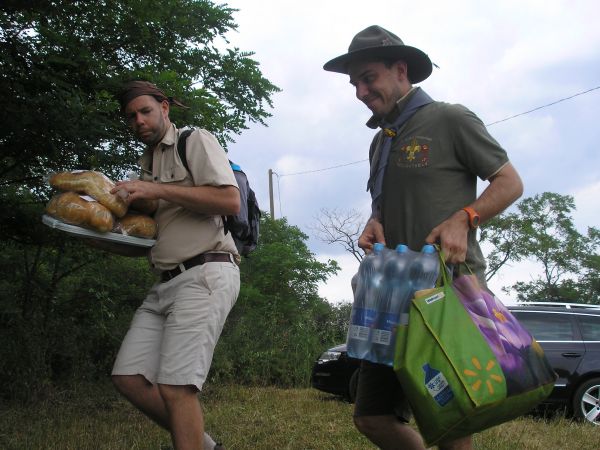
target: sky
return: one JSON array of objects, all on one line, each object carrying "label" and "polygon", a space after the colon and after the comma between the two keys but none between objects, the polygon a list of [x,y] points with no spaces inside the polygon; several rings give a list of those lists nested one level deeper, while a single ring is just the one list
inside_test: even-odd
[{"label": "sky", "polygon": [[[364,126],[371,113],[355,96],[347,76],[322,70],[323,63],[346,52],[354,35],[370,25],[379,25],[398,35],[405,43],[423,50],[437,66],[430,77],[419,84],[433,99],[466,105],[488,125],[489,132],[505,149],[524,182],[524,199],[547,191],[575,197],[576,209],[572,216],[580,232],[585,233],[588,226],[600,227],[600,156],[593,143],[600,142],[600,28],[596,25],[600,12],[598,0],[505,0],[494,2],[470,0],[410,2],[391,1],[233,0],[225,4],[239,10],[232,15],[239,29],[226,35],[230,45],[252,53],[264,76],[283,90],[275,95],[266,127],[252,123],[229,147],[230,158],[242,166],[255,189],[261,209],[270,211],[269,168],[273,171],[274,216],[300,228],[309,238],[306,244],[319,261],[336,260],[342,271],[319,286],[319,294],[332,303],[352,300],[350,281],[359,264],[341,245],[321,243],[314,231],[321,210],[356,211],[368,218],[371,199],[366,191],[368,150],[374,131]],[[489,284],[503,302],[512,304],[515,299],[499,290],[518,281],[531,281],[541,268],[531,261],[505,267]],[[527,114],[517,115],[555,102],[559,102]],[[480,182],[477,190],[482,191],[488,183]]]}]

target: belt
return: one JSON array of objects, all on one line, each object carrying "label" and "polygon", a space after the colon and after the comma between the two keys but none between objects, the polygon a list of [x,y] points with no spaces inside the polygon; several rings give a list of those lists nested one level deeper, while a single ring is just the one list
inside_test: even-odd
[{"label": "belt", "polygon": [[232,262],[233,260],[231,254],[227,253],[204,253],[191,258],[181,263],[173,269],[164,271],[160,274],[160,278],[161,282],[166,282],[174,278],[190,268],[210,262]]}]

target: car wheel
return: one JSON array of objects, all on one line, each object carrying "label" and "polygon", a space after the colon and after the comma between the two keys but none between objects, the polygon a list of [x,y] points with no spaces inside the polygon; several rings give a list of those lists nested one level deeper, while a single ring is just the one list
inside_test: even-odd
[{"label": "car wheel", "polygon": [[600,425],[600,378],[593,378],[582,384],[577,390],[574,396],[573,403],[573,409],[575,417],[585,420],[595,425]]},{"label": "car wheel", "polygon": [[350,377],[348,389],[348,397],[351,403],[354,403],[356,399],[356,394],[357,390],[358,382],[359,369],[356,369],[353,373],[351,377]]}]

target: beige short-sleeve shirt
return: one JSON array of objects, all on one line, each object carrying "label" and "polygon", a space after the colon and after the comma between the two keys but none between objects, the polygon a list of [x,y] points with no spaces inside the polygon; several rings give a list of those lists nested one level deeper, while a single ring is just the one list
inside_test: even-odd
[{"label": "beige short-sleeve shirt", "polygon": [[[146,149],[139,162],[142,170],[141,180],[185,186],[237,186],[236,180],[225,152],[214,136],[205,130],[195,129],[187,139],[186,146],[187,161],[190,171],[186,170],[177,152],[177,141],[181,131],[172,125],[158,145],[153,149]],[[228,252],[239,258],[235,244],[230,233],[225,235],[221,216],[206,215],[186,209],[176,204],[161,199],[154,217],[158,225],[158,235],[149,255],[150,264],[159,271],[172,269],[178,264],[199,254],[209,252]]]}]

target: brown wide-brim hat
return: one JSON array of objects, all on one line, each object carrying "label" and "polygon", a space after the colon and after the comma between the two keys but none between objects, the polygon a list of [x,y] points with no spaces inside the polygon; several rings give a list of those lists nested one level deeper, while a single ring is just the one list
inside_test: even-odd
[{"label": "brown wide-brim hat", "polygon": [[373,25],[363,30],[356,35],[351,42],[347,53],[330,60],[323,66],[323,70],[347,74],[349,63],[356,61],[383,60],[402,60],[406,62],[408,70],[408,76],[411,83],[417,83],[426,79],[432,72],[432,63],[427,54],[417,48],[405,45],[399,37],[379,26]]}]

